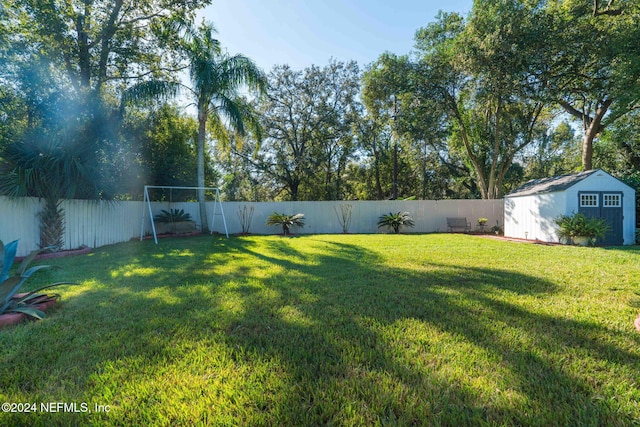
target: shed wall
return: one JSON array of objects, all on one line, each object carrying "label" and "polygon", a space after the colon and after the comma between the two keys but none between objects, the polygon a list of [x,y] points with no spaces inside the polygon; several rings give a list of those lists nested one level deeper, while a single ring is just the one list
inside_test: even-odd
[{"label": "shed wall", "polygon": [[557,229],[554,219],[560,215],[565,213],[567,202],[565,192],[556,192],[533,195],[516,197],[505,197],[505,226],[504,228],[505,236],[509,237],[532,240],[537,240],[547,242],[558,242]]},{"label": "shed wall", "polygon": [[635,229],[636,221],[635,198],[636,197],[635,190],[615,178],[604,172],[599,172],[588,177],[566,190],[567,198],[567,215],[579,211],[579,198],[578,193],[587,191],[602,192],[623,192],[623,245],[630,245],[635,244]]}]

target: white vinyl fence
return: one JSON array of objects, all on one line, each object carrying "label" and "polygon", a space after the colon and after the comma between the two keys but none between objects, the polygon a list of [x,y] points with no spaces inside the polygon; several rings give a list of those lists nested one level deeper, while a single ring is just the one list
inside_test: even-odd
[{"label": "white vinyl fence", "polygon": [[[479,217],[489,218],[487,228],[497,224],[503,227],[504,209],[503,200],[451,200],[429,201],[411,201],[338,201],[316,202],[223,202],[222,206],[229,233],[234,234],[242,231],[238,212],[246,207],[249,212],[253,206],[253,216],[249,232],[255,234],[281,234],[281,228],[265,226],[266,217],[273,212],[290,214],[303,213],[305,217],[305,227],[292,229],[293,233],[306,234],[342,233],[342,227],[338,218],[342,206],[350,206],[352,213],[349,233],[385,233],[390,231],[376,228],[378,217],[384,214],[408,211],[415,220],[415,227],[403,231],[416,233],[447,232],[446,217],[466,217],[474,228]],[[151,232],[151,224],[147,206],[142,202],[97,202],[81,200],[69,200],[62,203],[65,215],[64,249],[74,249],[84,245],[94,248],[139,238],[141,233],[148,236]],[[25,198],[16,200],[0,197],[0,238],[4,243],[20,238],[19,256],[25,255],[38,247],[39,237],[38,213],[42,208],[42,203],[35,198]],[[152,202],[152,211],[155,215],[163,209],[185,209],[199,224],[198,203]],[[214,202],[208,202],[209,226],[216,232],[225,233],[219,205],[214,216]]]}]

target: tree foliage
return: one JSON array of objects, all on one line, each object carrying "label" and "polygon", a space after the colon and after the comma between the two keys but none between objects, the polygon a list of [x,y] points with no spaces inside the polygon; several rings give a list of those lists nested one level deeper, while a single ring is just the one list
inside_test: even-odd
[{"label": "tree foliage", "polygon": [[115,88],[131,79],[140,79],[148,76],[169,75],[178,67],[178,60],[166,39],[164,30],[170,22],[192,20],[196,10],[208,4],[209,0],[90,0],[50,0],[3,0],[3,4],[8,12],[9,24],[14,32],[10,39],[16,54],[27,63],[34,57],[42,57],[47,61],[51,71],[61,80],[61,85],[70,90],[79,98],[91,93],[98,95],[108,87]]},{"label": "tree foliage", "polygon": [[[402,106],[402,99],[409,91],[412,67],[407,56],[398,56],[388,53],[383,53],[378,60],[373,63],[363,76],[363,101],[375,124],[387,129],[391,142],[391,199],[398,199],[398,184],[401,169],[400,164],[401,136],[398,130],[398,119],[405,112]],[[369,146],[374,157],[374,167],[379,169],[381,166],[380,157],[383,146],[376,144],[381,139],[374,137],[370,141]],[[378,180],[377,183],[379,196],[381,186]],[[376,170],[377,180],[381,172]]]},{"label": "tree foliage", "polygon": [[544,94],[559,103],[565,111],[579,122],[583,131],[582,154],[582,169],[588,170],[593,168],[593,152],[594,140],[617,120],[640,106],[640,45],[636,42],[640,37],[640,5],[635,1],[605,2],[595,0],[591,3],[575,0],[547,1],[544,9],[551,20],[551,30],[545,37],[544,57],[546,68],[540,76],[544,86]]},{"label": "tree foliage", "polygon": [[265,138],[253,163],[260,172],[270,177],[283,189],[290,200],[333,200],[342,198],[343,190],[342,176],[354,149],[351,128],[356,116],[357,95],[359,91],[359,72],[356,62],[344,63],[333,61],[323,68],[313,66],[301,71],[295,71],[286,66],[276,66],[269,75],[269,86],[267,98],[260,108],[262,125],[265,130]]},{"label": "tree foliage", "polygon": [[[198,124],[196,119],[181,111],[177,106],[167,104],[150,111],[144,110],[128,109],[122,129],[122,139],[125,143],[112,145],[109,150],[113,179],[118,186],[118,193],[136,199],[141,197],[144,185],[175,186],[194,186],[197,178],[197,157],[196,148]],[[205,152],[206,186],[215,186],[217,175],[214,169],[209,155]],[[193,197],[193,194],[182,193],[182,197]],[[178,200],[180,195],[174,194],[174,200]]]},{"label": "tree foliage", "polygon": [[124,103],[154,99],[163,99],[176,95],[181,88],[186,92],[197,108],[198,133],[197,142],[197,174],[198,198],[203,231],[208,231],[208,226],[205,201],[205,162],[208,131],[216,139],[226,141],[231,139],[228,131],[231,130],[244,137],[246,128],[250,129],[258,139],[261,139],[261,131],[257,117],[251,104],[239,92],[245,88],[261,95],[266,86],[266,79],[263,73],[250,58],[240,54],[231,55],[222,50],[219,41],[215,38],[216,30],[212,23],[203,22],[196,27],[189,23],[167,27],[166,34],[173,39],[176,50],[183,55],[188,63],[190,86],[180,84],[165,80],[151,80],[141,82],[126,91],[123,97]]},{"label": "tree foliage", "polygon": [[91,199],[110,198],[114,193],[106,186],[102,174],[104,170],[97,157],[98,153],[94,145],[82,143],[86,138],[76,132],[92,132],[90,128],[78,129],[75,125],[64,128],[41,128],[23,133],[21,139],[11,142],[4,147],[0,161],[0,193],[12,197],[32,196],[44,199],[45,205],[40,215],[40,244],[42,248],[55,247],[60,249],[63,243],[62,237],[64,230],[64,213],[60,206],[61,200],[70,198]]},{"label": "tree foliage", "polygon": [[527,95],[533,90],[529,85],[532,68],[520,53],[531,51],[536,42],[537,23],[533,10],[523,7],[521,2],[488,2],[481,8],[475,8],[467,22],[457,14],[441,14],[437,21],[416,32],[416,46],[419,56],[413,79],[414,104],[438,102],[431,113],[436,115],[436,122],[445,120],[449,130],[448,147],[450,152],[463,159],[468,169],[474,173],[478,190],[483,198],[500,198],[504,189],[504,182],[516,157],[524,148],[533,143],[538,133],[545,106],[542,102]]},{"label": "tree foliage", "polygon": [[[525,180],[600,166],[619,176],[633,181],[640,173],[637,124],[640,95],[640,3],[632,0],[489,0],[475,3],[469,16],[443,12],[415,33],[415,50],[407,55],[384,53],[361,74],[356,63],[335,61],[297,71],[285,65],[275,67],[267,78],[249,58],[222,50],[212,23],[193,24],[194,13],[210,0],[46,0],[0,0],[0,154],[6,171],[5,182],[14,181],[4,192],[38,195],[32,186],[36,161],[28,153],[42,153],[42,162],[81,162],[85,173],[64,191],[76,188],[77,192],[50,191],[48,212],[56,212],[59,197],[103,197],[114,194],[114,185],[121,197],[133,197],[142,184],[217,186],[220,171],[227,199],[244,200],[286,199],[299,200],[499,197]],[[189,119],[173,107],[155,107],[179,93],[178,70],[186,70],[190,81],[181,89],[197,109],[197,117]],[[148,99],[153,94],[153,104],[132,108],[130,101]],[[6,169],[11,162],[21,162],[26,169]]]}]

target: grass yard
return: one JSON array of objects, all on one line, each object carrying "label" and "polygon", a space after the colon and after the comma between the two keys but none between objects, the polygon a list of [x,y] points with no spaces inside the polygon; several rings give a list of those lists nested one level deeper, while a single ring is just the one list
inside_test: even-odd
[{"label": "grass yard", "polygon": [[[640,335],[632,326],[639,309],[634,301],[640,288],[640,248],[585,248],[523,244],[462,235],[407,235],[318,235],[289,238],[266,236],[219,238],[210,236],[127,243],[99,249],[90,255],[53,261],[64,269],[41,272],[30,286],[61,280],[78,281],[80,285],[60,288],[64,300],[43,320],[0,331],[0,402],[37,403],[37,413],[0,413],[0,425],[168,425],[289,426],[320,425],[441,425],[558,426],[640,424]],[[65,402],[68,408],[52,405],[58,413],[43,413],[40,403]]]}]

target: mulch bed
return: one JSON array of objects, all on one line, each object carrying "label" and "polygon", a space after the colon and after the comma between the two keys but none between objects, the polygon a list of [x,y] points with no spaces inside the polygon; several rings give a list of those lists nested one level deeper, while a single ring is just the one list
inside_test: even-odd
[{"label": "mulch bed", "polygon": [[548,242],[537,240],[508,237],[496,235],[486,234],[476,234],[476,236],[481,237],[497,240],[509,241],[513,242],[535,244],[551,246],[563,245],[562,243],[552,242]]},{"label": "mulch bed", "polygon": [[[89,253],[93,250],[89,247],[84,245],[79,248],[74,250],[63,250],[58,252],[38,254],[34,259],[35,260],[48,259],[65,257],[70,256],[84,255]],[[26,255],[21,257],[16,257],[14,261],[19,262],[26,258]]]},{"label": "mulch bed", "polygon": [[[172,233],[158,234],[156,235],[158,239],[162,238],[183,237],[188,237],[201,235],[203,233],[200,231],[194,231],[196,232],[182,233]],[[142,240],[149,240],[154,238],[155,237],[151,234],[152,235],[147,235],[143,236]],[[139,237],[135,237],[130,240],[139,240]]]}]

